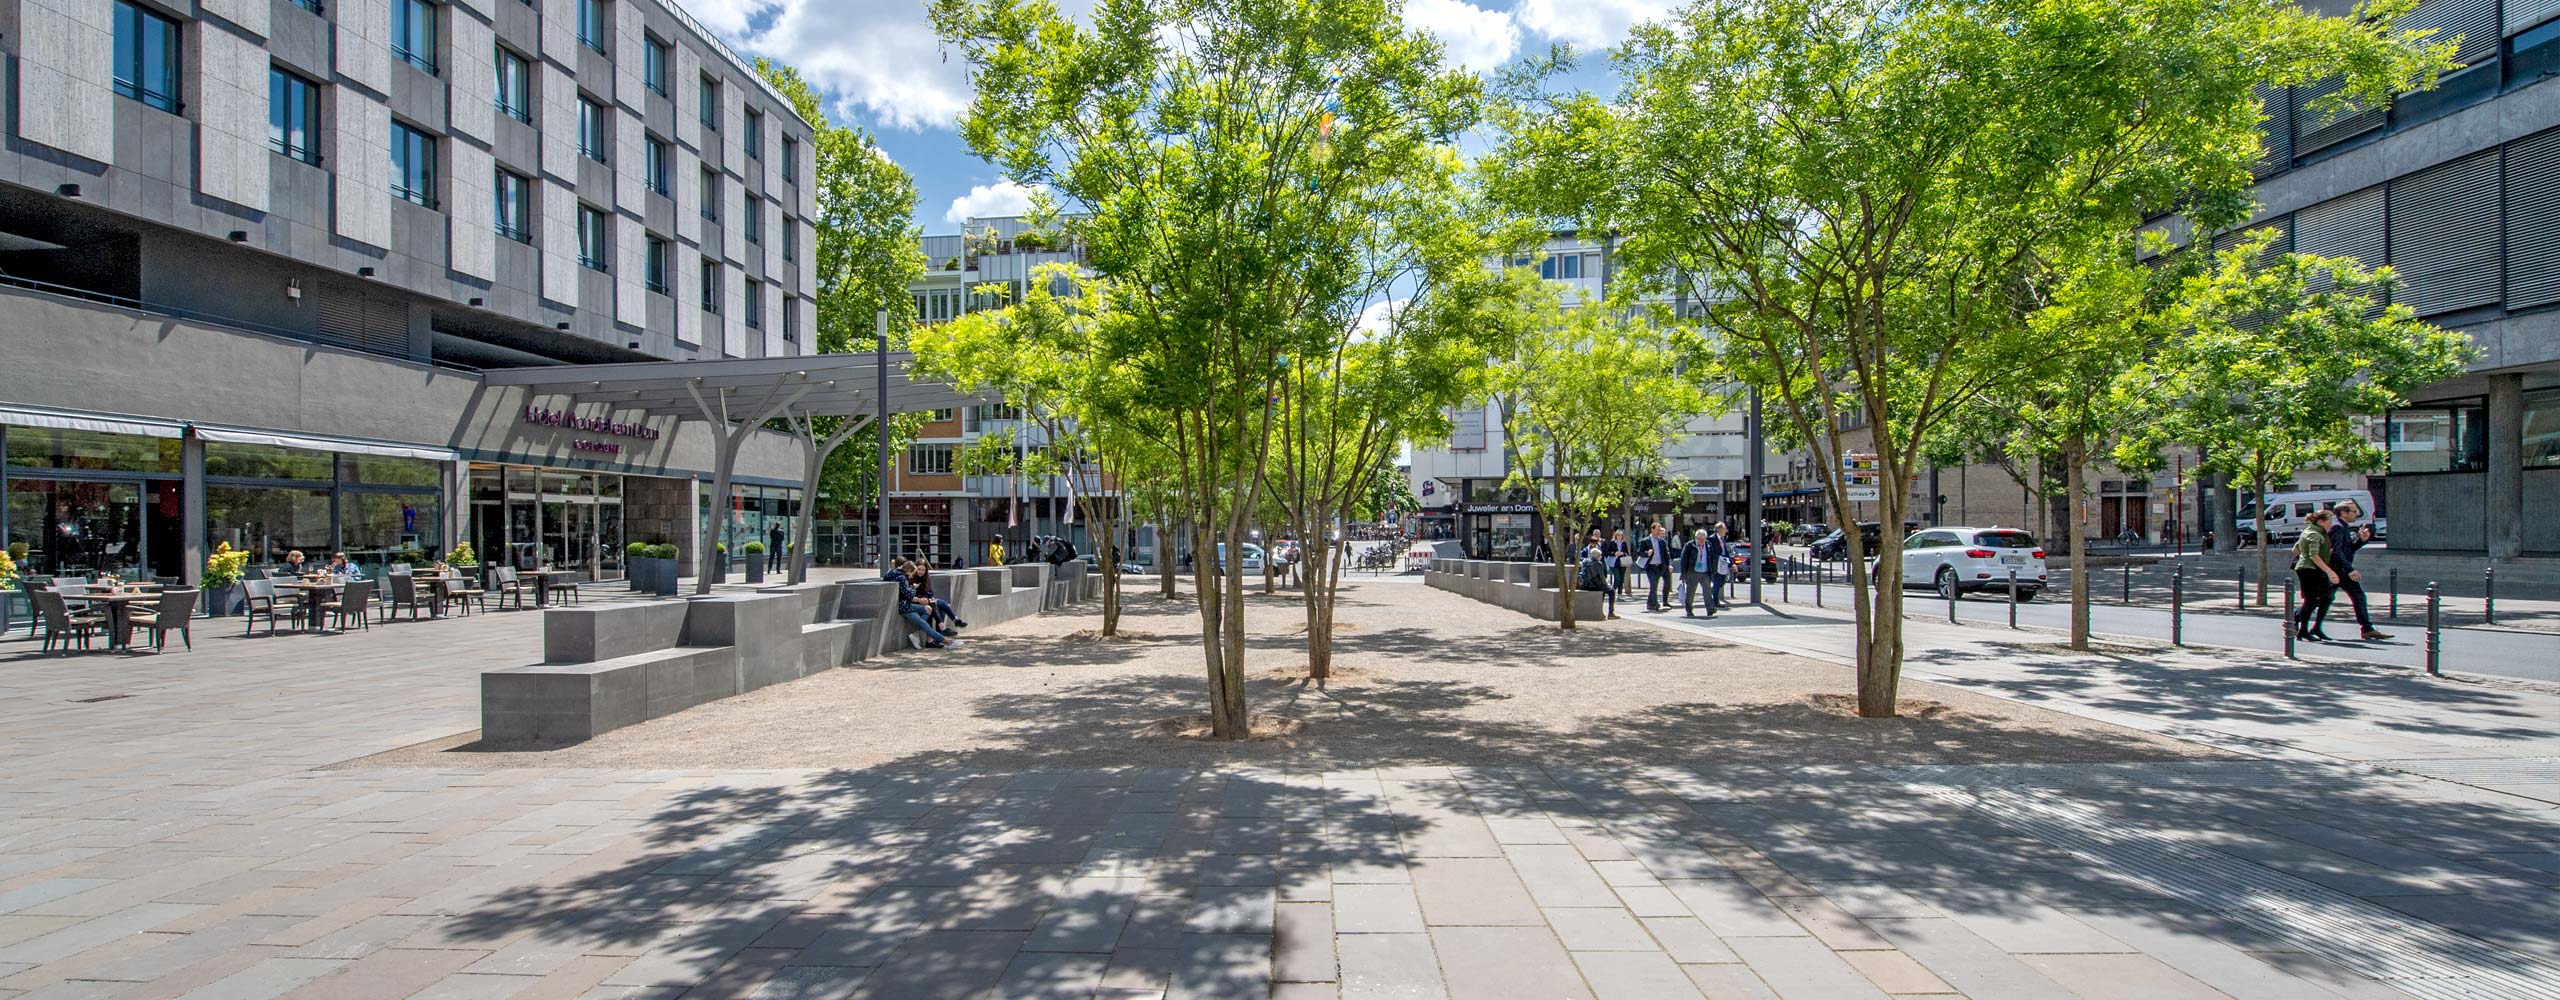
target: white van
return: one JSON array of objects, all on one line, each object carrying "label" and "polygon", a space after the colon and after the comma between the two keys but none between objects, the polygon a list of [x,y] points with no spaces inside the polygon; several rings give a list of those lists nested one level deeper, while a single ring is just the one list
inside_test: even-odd
[{"label": "white van", "polygon": [[[2374,510],[2370,491],[2360,489],[2327,489],[2276,493],[2269,496],[2265,505],[2269,538],[2273,543],[2289,543],[2298,538],[2311,513],[2319,509],[2330,509],[2340,502],[2351,501],[2369,517]],[[2258,527],[2256,506],[2243,504],[2236,523],[2238,544],[2249,545],[2256,543]]]}]

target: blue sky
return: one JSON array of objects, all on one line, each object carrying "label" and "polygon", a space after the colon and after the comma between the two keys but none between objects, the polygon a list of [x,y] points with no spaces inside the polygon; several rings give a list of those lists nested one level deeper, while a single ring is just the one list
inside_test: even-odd
[{"label": "blue sky", "polygon": [[[1017,212],[1027,193],[1003,180],[992,167],[971,155],[952,129],[969,96],[962,65],[934,39],[921,0],[676,0],[700,21],[748,56],[769,56],[795,66],[825,94],[831,118],[874,131],[886,151],[914,174],[920,197],[915,218],[927,234],[957,233],[960,218]],[[1484,71],[1508,64],[1524,53],[1543,53],[1552,43],[1568,43],[1587,56],[1580,78],[1597,81],[1596,55],[1623,37],[1629,25],[1660,15],[1673,5],[1667,0],[1405,0],[1406,22],[1440,37],[1458,63]],[[1062,7],[1078,14],[1090,9],[1090,0],[1058,0]]]}]

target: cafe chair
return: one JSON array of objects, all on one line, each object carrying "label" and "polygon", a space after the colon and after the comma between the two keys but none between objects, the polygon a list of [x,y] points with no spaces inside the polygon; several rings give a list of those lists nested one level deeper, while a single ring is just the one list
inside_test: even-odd
[{"label": "cafe chair", "polygon": [[517,609],[523,608],[526,597],[534,593],[530,585],[521,579],[514,568],[501,566],[497,569],[491,592],[502,600],[512,597]]},{"label": "cafe chair", "polygon": [[553,578],[545,584],[545,590],[551,595],[570,603],[577,603],[581,592],[581,583],[579,579],[584,574],[570,574],[566,576]]},{"label": "cafe chair", "polygon": [[102,632],[107,625],[104,613],[86,609],[75,612],[70,609],[63,593],[53,590],[35,591],[31,596],[38,615],[45,622],[45,635],[40,651],[54,651],[58,642],[61,652],[68,655],[72,641],[77,641],[81,649],[88,650],[91,632]]},{"label": "cafe chair", "polygon": [[352,623],[369,630],[371,622],[369,611],[372,599],[378,584],[370,580],[350,580],[336,599],[325,601],[318,606],[321,613],[332,616],[334,628],[342,632]]},{"label": "cafe chair", "polygon": [[[241,584],[244,592],[244,635],[251,634],[257,618],[263,614],[268,620],[270,636],[275,631],[278,623],[279,600],[273,579],[244,579]],[[301,616],[300,602],[296,601],[290,610],[292,618],[298,626]]]},{"label": "cafe chair", "polygon": [[401,608],[407,608],[413,621],[417,620],[422,609],[426,607],[427,601],[418,591],[416,578],[405,572],[395,572],[387,576],[390,586],[389,598],[384,607],[384,621],[389,622]]},{"label": "cafe chair", "polygon": [[461,613],[468,614],[478,605],[478,610],[486,610],[486,596],[488,591],[483,588],[471,586],[467,578],[458,578],[438,581],[446,598],[462,609]]},{"label": "cafe chair", "polygon": [[164,649],[166,633],[173,630],[180,633],[186,649],[192,650],[191,623],[201,590],[180,588],[162,591],[155,605],[148,609],[137,607],[126,613],[127,628],[151,630],[154,652]]}]

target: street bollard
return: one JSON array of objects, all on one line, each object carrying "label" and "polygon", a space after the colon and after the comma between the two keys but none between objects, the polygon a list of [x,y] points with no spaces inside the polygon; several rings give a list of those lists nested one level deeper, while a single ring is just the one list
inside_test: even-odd
[{"label": "street bollard", "polygon": [[1825,574],[1818,565],[1814,573],[1814,592],[1817,608],[1823,607],[1823,587]]},{"label": "street bollard", "polygon": [[1782,570],[1780,579],[1781,587],[1781,603],[1791,603],[1791,582],[1795,573],[1796,565],[1794,560],[1791,556],[1789,561]]},{"label": "street bollard", "polygon": [[1950,587],[1945,595],[1948,621],[1952,624],[1957,623],[1957,588]]},{"label": "street bollard", "polygon": [[2007,585],[2009,598],[2008,609],[2008,623],[2010,628],[2015,630],[2017,626],[2018,593],[2017,586],[2017,570],[2013,568],[2008,571]]},{"label": "street bollard", "polygon": [[2247,570],[2245,566],[2238,569],[2237,580],[2237,608],[2245,613],[2247,607]]},{"label": "street bollard", "polygon": [[2398,568],[2394,567],[2389,570],[2388,578],[2389,598],[2389,607],[2388,616],[2390,620],[2397,621],[2398,617],[2398,594],[2397,590]]},{"label": "street bollard", "polygon": [[2295,582],[2289,578],[2284,585],[2283,652],[2288,659],[2298,658],[2296,654],[2297,631],[2295,625]]},{"label": "street bollard", "polygon": [[2173,571],[2172,583],[2171,606],[2172,642],[2173,646],[2183,646],[2183,566]]},{"label": "street bollard", "polygon": [[2427,674],[2440,677],[2440,657],[2441,639],[2439,593],[2437,584],[2431,581],[2426,589],[2427,631],[2425,643],[2425,661]]},{"label": "street bollard", "polygon": [[2494,624],[2495,598],[2495,576],[2494,566],[2484,568],[2484,624]]},{"label": "street bollard", "polygon": [[2131,606],[2130,593],[2130,578],[2133,567],[2131,563],[2127,563],[2123,569],[2123,577],[2121,599],[2121,603],[2126,606]]}]

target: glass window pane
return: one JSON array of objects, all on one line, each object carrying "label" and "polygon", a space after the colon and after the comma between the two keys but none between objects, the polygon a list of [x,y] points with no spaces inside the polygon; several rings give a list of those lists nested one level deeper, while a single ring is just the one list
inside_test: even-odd
[{"label": "glass window pane", "polygon": [[2386,443],[2390,456],[2390,471],[2394,474],[2440,472],[2477,472],[2486,468],[2485,412],[2477,403],[2408,408],[2390,412],[2386,430]]},{"label": "glass window pane", "polygon": [[356,454],[343,454],[340,463],[343,481],[369,485],[441,487],[444,466],[432,460]]},{"label": "glass window pane", "polygon": [[2529,468],[2560,468],[2560,388],[2526,392],[2523,396],[2523,418],[2521,424],[2521,457],[2523,466]]},{"label": "glass window pane", "polygon": [[[205,476],[220,477],[302,480],[329,482],[334,479],[333,453],[272,445],[208,442],[205,446]],[[15,436],[11,442],[14,453]]]},{"label": "glass window pane", "polygon": [[428,562],[442,557],[440,499],[434,494],[347,493],[341,499],[341,547],[358,565],[370,567],[404,562],[414,564]]},{"label": "glass window pane", "polygon": [[138,522],[141,490],[133,483],[67,482],[18,476],[9,479],[7,492],[8,548],[23,572],[54,575],[121,571],[139,564],[143,551]]},{"label": "glass window pane", "polygon": [[330,549],[330,490],[207,485],[206,490],[206,546],[227,542],[235,549],[249,552],[252,564],[281,563],[289,551],[301,550],[308,560],[321,560]]},{"label": "glass window pane", "polygon": [[10,427],[7,431],[8,464],[15,467],[155,472],[173,474],[181,472],[180,439],[29,427]]}]

